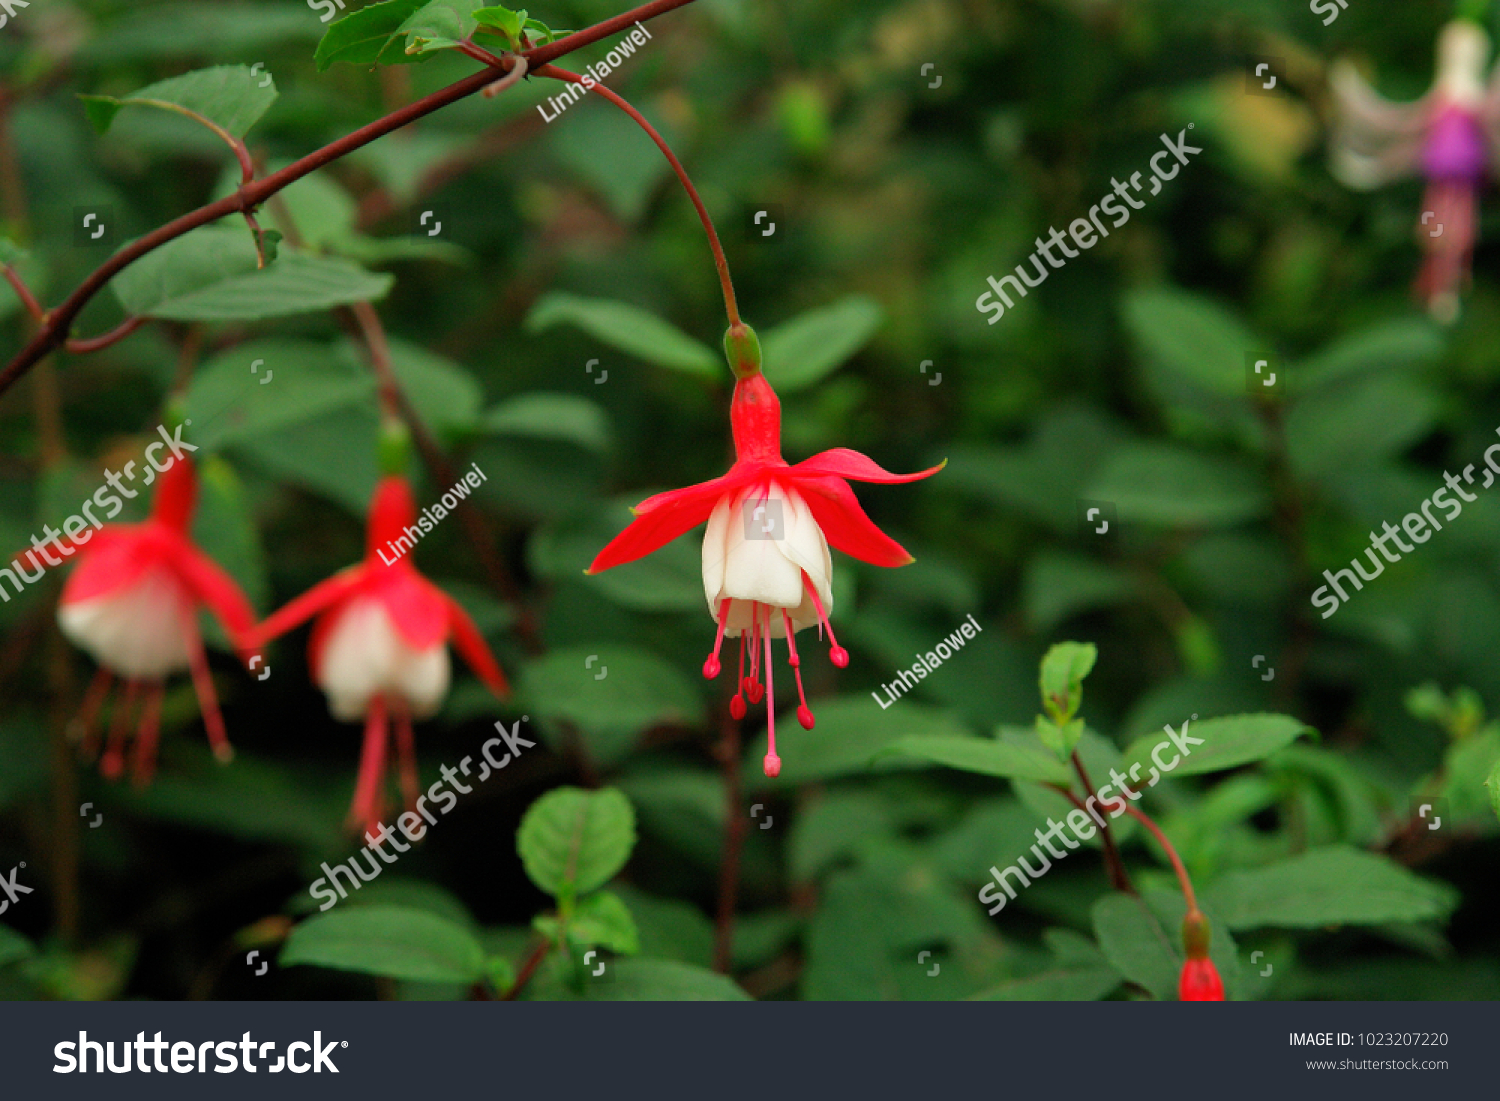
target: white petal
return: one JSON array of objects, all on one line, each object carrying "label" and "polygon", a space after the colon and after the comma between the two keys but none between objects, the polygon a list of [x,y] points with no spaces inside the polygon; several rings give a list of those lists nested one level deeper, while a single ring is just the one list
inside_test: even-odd
[{"label": "white petal", "polygon": [[57,617],[64,635],[91,655],[102,666],[127,679],[158,679],[189,668],[189,640],[185,624],[187,616],[197,616],[192,599],[175,577],[165,569],[154,566],[129,585],[95,598],[60,604]]},{"label": "white petal", "polygon": [[727,531],[729,520],[735,510],[735,494],[725,494],[714,508],[705,531],[702,553],[702,564],[705,593],[711,614],[717,622],[718,611],[722,603],[727,552]]},{"label": "white petal", "polygon": [[[777,487],[771,486],[744,497],[727,524],[727,551],[723,591],[725,596],[780,607],[796,607],[803,600],[800,568],[783,554],[778,544],[785,536],[786,503]],[[751,511],[758,510],[764,501],[765,512]],[[776,523],[779,512],[782,523]]]},{"label": "white petal", "polygon": [[316,673],[317,682],[328,695],[331,713],[343,721],[357,721],[363,717],[373,696],[384,694],[404,700],[418,719],[434,714],[445,697],[451,677],[451,666],[445,642],[420,650],[411,647],[402,639],[383,604],[373,597],[358,598],[342,611],[327,637]]}]

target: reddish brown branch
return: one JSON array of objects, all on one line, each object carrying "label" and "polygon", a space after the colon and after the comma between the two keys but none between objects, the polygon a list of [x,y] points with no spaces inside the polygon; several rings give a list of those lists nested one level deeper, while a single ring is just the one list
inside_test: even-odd
[{"label": "reddish brown branch", "polygon": [[132,334],[146,323],[148,319],[143,317],[131,317],[114,329],[98,337],[87,339],[68,339],[64,346],[66,351],[73,354],[86,354],[98,351],[117,343]]},{"label": "reddish brown branch", "polygon": [[[42,328],[0,373],[0,394],[4,393],[45,355],[65,343],[69,329],[87,303],[119,272],[155,249],[199,227],[229,215],[249,212],[289,185],[349,153],[442,108],[484,89],[498,78],[492,68],[471,75],[356,130],[268,176],[240,187],[235,193],[182,216],[126,246],[93,272],[48,318]],[[533,70],[625,28],[683,6],[693,0],[654,0],[549,44],[523,52]],[[501,75],[514,65],[507,59]]]}]

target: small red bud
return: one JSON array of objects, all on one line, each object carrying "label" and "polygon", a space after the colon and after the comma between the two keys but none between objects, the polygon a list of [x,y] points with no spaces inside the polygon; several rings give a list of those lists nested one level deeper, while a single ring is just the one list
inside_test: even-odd
[{"label": "small red bud", "polygon": [[1179,998],[1183,1001],[1225,1001],[1223,984],[1212,961],[1208,958],[1194,959],[1189,958],[1184,964],[1179,983]]},{"label": "small red bud", "polygon": [[729,708],[732,718],[737,721],[743,720],[747,710],[745,701],[741,695],[737,694],[730,700]]},{"label": "small red bud", "polygon": [[806,730],[810,730],[814,729],[815,723],[815,718],[809,707],[805,704],[799,706],[797,713],[798,720],[801,726]]}]

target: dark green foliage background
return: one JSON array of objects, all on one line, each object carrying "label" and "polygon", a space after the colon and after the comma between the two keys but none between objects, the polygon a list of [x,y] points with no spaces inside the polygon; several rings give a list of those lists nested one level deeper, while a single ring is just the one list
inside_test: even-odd
[{"label": "dark green foliage background", "polygon": [[[855,659],[843,673],[804,643],[819,729],[804,735],[783,700],[783,779],[761,778],[759,708],[746,721],[745,807],[758,802],[742,862],[734,973],[755,997],[876,998],[1171,996],[1172,959],[1136,951],[1182,914],[1169,868],[1141,830],[1125,831],[1125,857],[1156,916],[1109,894],[1097,849],[1081,850],[991,920],[974,893],[1058,809],[1034,786],[946,769],[870,766],[875,751],[908,734],[977,734],[1033,721],[1039,656],[1063,637],[1098,645],[1082,708],[1096,760],[1171,722],[1264,710],[1294,715],[1322,733],[1237,772],[1169,779],[1147,797],[1211,905],[1245,900],[1243,879],[1328,845],[1384,852],[1449,749],[1449,732],[1408,714],[1403,694],[1426,681],[1500,695],[1500,511],[1488,496],[1325,622],[1307,602],[1323,569],[1339,567],[1496,439],[1500,290],[1484,245],[1461,323],[1440,332],[1410,302],[1420,185],[1352,195],[1326,170],[1326,62],[1343,54],[1367,60],[1386,94],[1413,99],[1426,88],[1446,4],[1354,1],[1331,28],[1297,4],[1219,0],[703,0],[651,23],[652,41],[610,81],[661,127],[691,171],[724,235],[744,316],[761,330],[859,294],[880,303],[879,330],[843,366],[783,392],[787,459],[849,445],[896,471],[950,462],[928,483],[859,489],[868,511],[918,558],[889,573],[838,558],[836,627]],[[616,785],[634,804],[639,842],[616,888],[636,918],[643,957],[709,967],[726,807],[714,745],[727,686],[697,675],[711,641],[692,536],[643,563],[591,579],[581,569],[648,493],[716,476],[726,466],[728,380],[652,365],[533,308],[554,292],[633,303],[715,347],[726,323],[701,227],[650,141],[607,103],[586,100],[546,125],[533,107],[562,86],[539,79],[494,100],[469,98],[329,168],[263,217],[396,277],[380,309],[412,397],[453,455],[488,472],[482,505],[545,650],[530,653],[455,520],[421,542],[416,560],[474,612],[519,692],[501,709],[467,676],[417,738],[426,782],[523,714],[548,737],[446,817],[422,846],[356,898],[433,910],[479,932],[487,950],[518,963],[543,895],[526,880],[513,838],[526,806],[557,784]],[[0,608],[0,870],[24,860],[38,889],[4,918],[42,953],[12,964],[0,939],[0,990],[13,997],[459,997],[464,990],[297,966],[258,979],[243,963],[246,927],[276,914],[304,915],[319,863],[353,854],[339,823],[353,785],[359,730],[333,722],[306,674],[301,633],[275,648],[263,683],[214,658],[237,762],[213,766],[185,677],[172,685],[161,775],[145,794],[78,773],[105,825],[80,831],[82,937],[68,946],[51,936],[58,838],[48,736],[75,713],[92,668],[54,636],[55,578]],[[199,538],[239,578],[262,615],[362,554],[362,503],[374,481],[374,401],[359,358],[331,314],[250,323],[154,324],[103,354],[53,359],[68,458],[44,471],[37,377],[0,398],[0,544],[22,546],[145,445],[187,344],[197,348],[200,408],[220,409]],[[298,0],[180,4],[36,1],[0,32],[0,72],[14,172],[4,215],[31,285],[54,306],[109,254],[73,243],[77,208],[109,207],[118,245],[224,193],[228,150],[180,118],[127,108],[102,138],[90,129],[77,93],[121,94],[204,65],[263,63],[281,95],[247,139],[260,164],[275,168],[475,68],[454,54],[399,69],[312,65],[323,24]],[[1481,787],[1490,757],[1445,774],[1454,818],[1440,841],[1389,849],[1429,884],[1382,911],[1354,873],[1292,876],[1302,918],[1253,912],[1215,926],[1231,996],[1254,998],[1491,998],[1500,992],[1495,823]],[[990,326],[973,303],[1052,224],[1062,229],[1187,125],[1204,152],[1127,224]],[[974,614],[984,632],[888,712],[868,694]],[[440,209],[453,254],[384,255],[367,240],[412,236],[421,210]],[[1292,385],[1290,403],[1264,410],[1245,394],[1245,357],[1273,356]],[[577,0],[530,13],[554,27],[583,27],[620,10],[614,0]],[[1078,520],[1080,498],[1120,503],[1119,539],[1091,540]],[[30,326],[8,290],[0,298],[0,348],[19,349]],[[1255,56],[1285,63],[1275,95],[1247,95],[1245,72]],[[78,333],[99,334],[124,317],[109,292],[85,310]],[[671,996],[659,974],[617,996]],[[277,373],[264,389],[247,367],[258,357]],[[366,217],[354,244],[340,206]],[[334,398],[311,404],[314,377]]]}]

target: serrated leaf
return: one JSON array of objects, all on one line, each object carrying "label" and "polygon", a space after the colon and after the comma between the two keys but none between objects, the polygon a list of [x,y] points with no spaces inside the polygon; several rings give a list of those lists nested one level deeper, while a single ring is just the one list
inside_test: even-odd
[{"label": "serrated leaf", "polygon": [[985,775],[1028,780],[1043,783],[1069,783],[1071,775],[1068,769],[1057,760],[1005,743],[977,738],[947,737],[904,737],[885,748],[877,756],[897,755],[924,760],[951,768]]},{"label": "serrated leaf", "polygon": [[472,983],[485,975],[485,955],[479,942],[467,929],[429,911],[390,906],[363,906],[334,911],[308,919],[293,929],[279,957],[282,967],[305,964],[413,981]]},{"label": "serrated leaf", "polygon": [[1044,706],[1055,722],[1065,723],[1072,719],[1081,704],[1082,682],[1092,669],[1097,659],[1097,649],[1092,643],[1062,642],[1051,646],[1040,663],[1039,685]]},{"label": "serrated leaf", "polygon": [[405,54],[427,54],[436,50],[455,48],[472,35],[479,25],[472,14],[474,7],[472,0],[431,0],[406,19],[396,33],[406,38]]},{"label": "serrated leaf", "polygon": [[634,918],[624,902],[618,895],[608,891],[596,891],[579,901],[568,929],[573,942],[586,947],[600,946],[617,953],[635,954],[640,951],[639,935]]},{"label": "serrated leaf", "polygon": [[1371,924],[1424,921],[1445,918],[1458,903],[1457,892],[1446,884],[1421,878],[1386,857],[1343,846],[1333,846],[1311,851],[1263,868],[1228,873],[1203,892],[1230,929],[1247,929],[1268,926],[1298,928],[1346,924]]},{"label": "serrated leaf", "polygon": [[762,337],[763,369],[766,377],[780,393],[791,392],[816,383],[845,362],[867,344],[883,321],[883,312],[878,302],[866,296],[854,295],[828,306],[805,313],[769,331]]},{"label": "serrated leaf", "polygon": [[517,846],[528,876],[541,889],[559,898],[572,898],[601,887],[624,866],[635,843],[634,812],[628,799],[617,789],[607,788],[592,792],[562,786],[541,797],[527,810],[517,833]]},{"label": "serrated leaf", "polygon": [[343,260],[289,253],[259,271],[250,234],[226,227],[202,227],[145,256],[119,274],[111,284],[124,309],[131,315],[183,321],[228,321],[290,316],[383,297],[394,283],[393,276],[368,272]]},{"label": "serrated leaf", "polygon": [[[1309,726],[1293,717],[1267,712],[1223,717],[1202,721],[1187,721],[1178,731],[1187,747],[1185,752],[1179,750],[1165,731],[1137,738],[1124,755],[1121,768],[1127,770],[1139,765],[1137,776],[1144,784],[1148,766],[1153,774],[1160,770],[1150,754],[1165,742],[1168,747],[1160,752],[1164,760],[1179,759],[1169,774],[1175,777],[1225,770],[1263,759],[1290,744],[1301,736],[1315,733]],[[1192,739],[1200,739],[1204,744],[1194,744]]]},{"label": "serrated leaf", "polygon": [[949,711],[904,699],[884,710],[870,696],[820,701],[815,707],[816,727],[808,732],[795,723],[785,723],[777,731],[778,752],[783,762],[779,776],[773,780],[762,775],[763,749],[750,749],[745,765],[746,784],[761,787],[786,787],[839,776],[866,773],[872,769],[872,758],[880,758],[879,771],[889,767],[911,768],[915,759],[908,755],[882,756],[880,750],[904,738],[947,737],[960,740],[969,734],[968,728]]},{"label": "serrated leaf", "polygon": [[214,67],[195,71],[152,84],[126,96],[81,95],[89,120],[101,134],[106,132],[120,109],[126,106],[146,106],[199,115],[236,138],[242,138],[276,100],[278,93],[268,73],[254,72],[246,65]]},{"label": "serrated leaf", "polygon": [[[1149,890],[1139,897],[1115,893],[1100,898],[1092,909],[1092,921],[1099,948],[1115,970],[1129,980],[1149,990],[1159,1001],[1176,1000],[1180,973],[1185,958],[1180,930],[1187,904],[1176,891]],[[1209,911],[1211,935],[1210,956],[1224,983],[1227,996],[1234,999],[1241,983],[1236,945],[1213,911]]]},{"label": "serrated leaf", "polygon": [[657,365],[702,377],[717,377],[723,365],[722,358],[706,345],[682,332],[671,324],[640,308],[617,301],[587,298],[565,293],[551,293],[537,302],[526,321],[527,332],[540,332],[561,323],[573,324],[604,343]]},{"label": "serrated leaf", "polygon": [[337,61],[363,65],[409,63],[420,59],[405,54],[397,33],[406,20],[424,6],[425,0],[386,0],[386,2],[369,5],[348,15],[329,26],[316,50],[315,61],[318,71],[324,71]]}]

